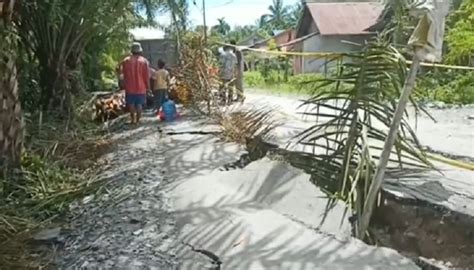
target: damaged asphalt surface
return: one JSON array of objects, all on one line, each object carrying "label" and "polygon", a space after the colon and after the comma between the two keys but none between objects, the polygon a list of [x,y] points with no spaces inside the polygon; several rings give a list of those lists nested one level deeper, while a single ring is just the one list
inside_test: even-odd
[{"label": "damaged asphalt surface", "polygon": [[189,117],[173,124],[163,124],[150,117],[138,129],[115,131],[113,137],[120,142],[117,150],[104,157],[108,164],[100,176],[110,179],[107,189],[107,194],[84,199],[73,206],[69,225],[60,232],[64,243],[57,257],[56,265],[60,269],[299,269],[420,269],[413,262],[392,249],[370,246],[350,236],[350,226],[347,219],[341,219],[345,207],[339,204],[325,216],[326,200],[320,190],[309,182],[309,176],[285,163],[265,158],[251,163],[244,168],[225,170],[224,165],[234,162],[245,152],[240,145],[223,142],[213,135],[218,128],[199,118]]}]

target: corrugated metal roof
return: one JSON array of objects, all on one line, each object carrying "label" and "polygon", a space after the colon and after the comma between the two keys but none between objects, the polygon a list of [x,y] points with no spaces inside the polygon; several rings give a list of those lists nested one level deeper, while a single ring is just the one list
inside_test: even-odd
[{"label": "corrugated metal roof", "polygon": [[367,34],[366,29],[375,24],[383,9],[383,5],[378,3],[357,3],[308,3],[307,7],[318,28],[321,35],[348,35]]},{"label": "corrugated metal roof", "polygon": [[274,30],[273,33],[274,36],[276,36],[288,30]]},{"label": "corrugated metal roof", "polygon": [[[279,31],[278,32],[278,33],[273,36],[266,39],[260,41],[252,45],[251,47],[256,47],[260,46],[265,45],[272,39],[276,39],[277,38],[281,35],[287,34],[288,32],[292,32],[290,33],[289,34],[289,38],[292,39],[293,39],[295,35],[295,30],[292,28],[288,28],[290,29]],[[280,45],[278,41],[277,44],[278,47]],[[287,42],[289,41],[284,41]]]}]

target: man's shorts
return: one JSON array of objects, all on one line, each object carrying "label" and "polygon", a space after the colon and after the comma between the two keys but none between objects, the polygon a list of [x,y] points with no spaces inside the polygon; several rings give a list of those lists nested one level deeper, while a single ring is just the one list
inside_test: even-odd
[{"label": "man's shorts", "polygon": [[125,100],[127,106],[144,106],[146,101],[146,94],[126,94]]}]

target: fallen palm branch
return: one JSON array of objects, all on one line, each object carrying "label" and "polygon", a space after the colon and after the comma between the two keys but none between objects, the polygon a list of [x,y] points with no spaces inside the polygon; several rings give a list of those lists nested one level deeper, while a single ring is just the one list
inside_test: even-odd
[{"label": "fallen palm branch", "polygon": [[248,138],[259,137],[265,141],[271,141],[271,132],[279,125],[274,119],[272,110],[268,109],[262,109],[258,110],[254,109],[245,109],[236,111],[216,115],[218,123],[221,127],[222,132],[220,135],[224,140],[245,144]]}]

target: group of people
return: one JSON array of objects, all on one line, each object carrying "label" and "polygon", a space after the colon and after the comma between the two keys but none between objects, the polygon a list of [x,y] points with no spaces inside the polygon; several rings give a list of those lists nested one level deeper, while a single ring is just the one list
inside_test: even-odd
[{"label": "group of people", "polygon": [[150,67],[149,61],[143,55],[143,50],[140,43],[136,42],[131,45],[131,54],[124,59],[119,66],[120,82],[121,88],[125,90],[125,102],[131,118],[131,124],[139,124],[144,106],[145,106],[147,98],[147,93],[151,88],[153,96],[153,108],[162,120],[173,120],[177,114],[174,102],[168,98],[168,91],[170,79],[169,72],[166,70],[164,61],[160,59],[157,64],[158,69],[156,71]]},{"label": "group of people", "polygon": [[[170,73],[166,70],[164,61],[158,60],[156,71],[150,67],[149,61],[143,55],[143,50],[140,43],[134,42],[131,47],[131,54],[124,59],[119,66],[120,84],[121,88],[125,90],[125,97],[126,105],[131,117],[131,124],[139,124],[143,109],[146,103],[148,90],[151,90],[153,95],[153,108],[162,120],[173,120],[177,115],[176,107],[173,101],[169,99],[168,91],[170,80]],[[242,53],[236,49],[235,42],[231,40],[230,45],[226,45],[220,52],[220,59],[219,73],[221,82],[220,93],[221,100],[223,104],[229,104],[235,101],[244,102],[243,85],[243,60]],[[234,99],[234,87],[237,91],[237,97]]]}]

